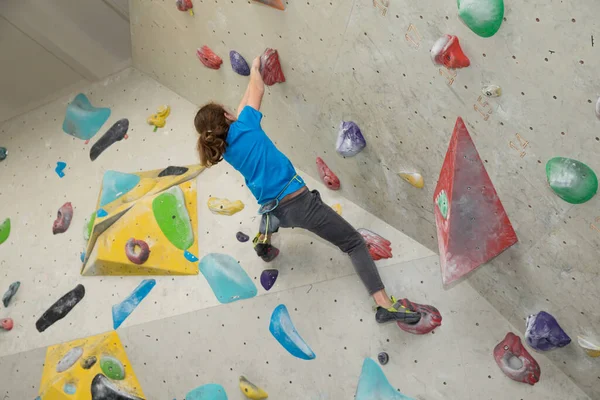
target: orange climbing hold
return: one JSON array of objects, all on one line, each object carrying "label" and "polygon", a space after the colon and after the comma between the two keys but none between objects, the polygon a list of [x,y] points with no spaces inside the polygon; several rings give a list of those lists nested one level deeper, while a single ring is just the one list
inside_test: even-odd
[{"label": "orange climbing hold", "polygon": [[260,58],[261,64],[260,71],[265,84],[270,86],[276,83],[282,83],[286,81],[281,66],[277,50],[267,48],[261,56]]},{"label": "orange climbing hold", "polygon": [[197,50],[196,54],[200,61],[207,67],[213,69],[218,70],[223,62],[221,58],[212,51],[209,47],[205,45],[200,49]]},{"label": "orange climbing hold", "polygon": [[265,5],[281,10],[285,10],[285,6],[282,0],[253,0]]},{"label": "orange climbing hold", "polygon": [[446,34],[436,41],[431,50],[431,55],[432,61],[436,64],[443,65],[450,69],[454,69],[467,67],[470,65],[470,61],[461,48],[457,37],[453,35],[448,35]]}]

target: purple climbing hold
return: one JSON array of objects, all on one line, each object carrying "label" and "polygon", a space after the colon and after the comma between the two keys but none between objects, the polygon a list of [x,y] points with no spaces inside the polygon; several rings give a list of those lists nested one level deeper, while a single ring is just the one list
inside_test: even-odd
[{"label": "purple climbing hold", "polygon": [[267,269],[262,272],[260,278],[261,285],[262,285],[264,289],[268,291],[272,288],[276,281],[278,276],[278,270],[274,269]]},{"label": "purple climbing hold", "polygon": [[340,125],[336,146],[337,152],[344,156],[350,157],[356,155],[366,147],[366,141],[360,129],[357,124],[351,121],[347,122],[343,121]]},{"label": "purple climbing hold", "polygon": [[389,361],[389,357],[388,353],[384,352],[380,352],[377,357],[380,364],[382,365],[386,365]]},{"label": "purple climbing hold", "polygon": [[525,337],[528,344],[534,349],[538,351],[546,351],[566,346],[571,342],[571,339],[560,326],[555,318],[550,314],[544,311],[540,311],[539,313],[527,316]]},{"label": "purple climbing hold", "polygon": [[233,50],[229,53],[230,57],[230,60],[233,70],[240,75],[245,76],[250,76],[250,69],[248,64],[241,54]]},{"label": "purple climbing hold", "polygon": [[236,233],[236,239],[240,242],[246,242],[249,240],[249,236],[240,231]]}]

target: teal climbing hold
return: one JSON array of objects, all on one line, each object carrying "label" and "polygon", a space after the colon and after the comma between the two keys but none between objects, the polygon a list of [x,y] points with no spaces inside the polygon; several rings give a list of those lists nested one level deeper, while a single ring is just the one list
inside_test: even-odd
[{"label": "teal climbing hold", "polygon": [[243,299],[251,298],[257,295],[257,289],[252,280],[237,261],[229,255],[216,253],[210,253],[203,257],[199,264],[200,270],[208,282],[215,295],[220,303],[228,303]]},{"label": "teal climbing hold", "polygon": [[298,358],[306,360],[311,360],[316,358],[315,354],[308,344],[304,340],[297,331],[291,319],[288,311],[285,305],[281,304],[275,308],[272,314],[270,323],[269,330],[275,339],[292,355]]},{"label": "teal climbing hold", "polygon": [[582,162],[573,159],[561,157],[556,157],[549,160],[546,165],[546,171],[548,183],[554,192],[561,198],[567,202],[573,204],[581,204],[591,199],[596,193],[598,189],[598,180],[596,175],[592,169]]},{"label": "teal climbing hold", "polygon": [[186,400],[228,400],[225,389],[221,385],[217,384],[207,384],[196,388],[188,392],[185,397]]},{"label": "teal climbing hold", "polygon": [[194,243],[194,235],[189,215],[185,204],[185,200],[183,192],[178,186],[173,186],[155,198],[152,203],[152,209],[156,220],[162,232],[173,245],[181,250],[186,250]]},{"label": "teal climbing hold", "polygon": [[140,177],[137,175],[125,173],[109,170],[104,174],[102,186],[102,192],[100,202],[101,207],[110,203],[132,190],[140,181]]},{"label": "teal climbing hold", "polygon": [[457,0],[458,6],[458,14],[461,19],[473,32],[482,37],[491,37],[499,30],[503,20],[504,14],[504,0]]},{"label": "teal climbing hold", "polygon": [[414,400],[414,399],[406,396],[391,386],[380,366],[375,361],[370,358],[366,358],[363,363],[361,374],[355,396],[355,400]]},{"label": "teal climbing hold", "polygon": [[80,93],[74,99],[67,107],[65,117],[62,128],[64,132],[68,134],[83,140],[88,140],[96,134],[109,117],[111,113],[110,108],[97,108],[92,106],[89,100],[84,94]]},{"label": "teal climbing hold", "polygon": [[107,216],[108,215],[107,211],[101,208],[99,209],[98,209],[96,213],[97,217],[102,218]]}]

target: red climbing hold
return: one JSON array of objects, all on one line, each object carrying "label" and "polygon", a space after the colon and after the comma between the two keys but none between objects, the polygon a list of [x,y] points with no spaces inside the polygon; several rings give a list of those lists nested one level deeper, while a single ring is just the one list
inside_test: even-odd
[{"label": "red climbing hold", "polygon": [[282,0],[254,0],[258,2],[269,6],[280,10],[285,10],[285,6]]},{"label": "red climbing hold", "polygon": [[458,117],[434,194],[434,206],[443,283],[447,285],[460,278],[495,257],[518,241],[517,237],[513,228],[462,119]]},{"label": "red climbing hold", "polygon": [[440,64],[446,66],[447,68],[454,69],[468,67],[470,64],[470,60],[464,53],[459,43],[459,39],[455,36],[446,34],[436,41],[431,51],[431,55],[432,61],[436,64]]},{"label": "red climbing hold", "polygon": [[397,324],[399,328],[409,333],[420,335],[429,333],[442,324],[442,317],[438,309],[430,305],[424,305],[412,302],[405,298],[399,300],[400,304],[407,309],[411,311],[421,313],[421,318],[417,324],[408,324],[397,320]]},{"label": "red climbing hold", "polygon": [[176,5],[179,11],[185,12],[190,10],[193,9],[193,5],[192,0],[176,0]]},{"label": "red climbing hold", "polygon": [[261,65],[260,69],[263,80],[265,84],[270,86],[276,83],[281,83],[285,82],[285,77],[282,70],[277,50],[267,48],[264,52],[260,57]]},{"label": "red climbing hold", "polygon": [[8,331],[12,330],[14,325],[12,318],[3,318],[5,319],[0,319],[0,329]]},{"label": "red climbing hold", "polygon": [[510,378],[516,381],[526,383],[533,385],[539,381],[541,373],[540,365],[537,362],[524,347],[519,337],[510,331],[501,342],[496,345],[493,352],[494,357],[496,362],[502,371]]},{"label": "red climbing hold", "polygon": [[316,162],[318,170],[319,175],[321,179],[329,189],[334,190],[338,190],[340,187],[340,182],[337,176],[333,172],[320,157],[316,157]]},{"label": "red climbing hold", "polygon": [[381,259],[385,259],[392,258],[391,242],[376,233],[364,228],[356,229],[363,237],[367,245],[370,254],[373,260],[376,261]]},{"label": "red climbing hold", "polygon": [[207,67],[213,69],[218,70],[223,62],[221,58],[214,53],[209,47],[205,45],[200,49],[197,50],[196,54],[200,61]]},{"label": "red climbing hold", "polygon": [[73,215],[73,208],[71,203],[67,202],[58,210],[57,217],[53,224],[53,234],[63,233],[66,232],[70,225]]}]

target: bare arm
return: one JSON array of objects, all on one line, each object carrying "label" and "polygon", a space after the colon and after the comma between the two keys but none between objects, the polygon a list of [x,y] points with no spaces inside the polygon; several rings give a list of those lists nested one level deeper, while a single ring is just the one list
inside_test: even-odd
[{"label": "bare arm", "polygon": [[264,93],[264,83],[260,71],[260,56],[254,59],[251,70],[250,79],[247,91],[247,95],[248,95],[246,104],[258,111],[260,108],[262,100]]}]

